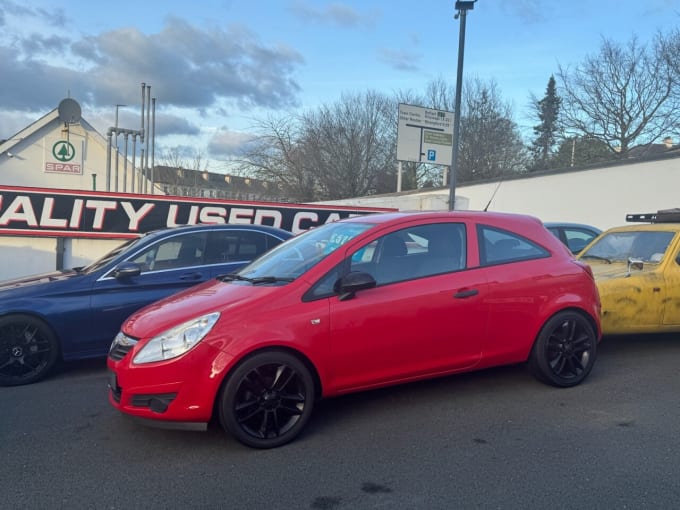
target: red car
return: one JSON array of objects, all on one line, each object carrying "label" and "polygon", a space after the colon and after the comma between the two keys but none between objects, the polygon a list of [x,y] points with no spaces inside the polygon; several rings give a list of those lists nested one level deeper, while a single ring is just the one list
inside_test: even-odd
[{"label": "red car", "polygon": [[537,219],[516,214],[457,212],[398,212],[355,217],[312,229],[279,245],[238,272],[226,275],[145,307],[131,316],[115,339],[108,354],[110,403],[125,414],[165,422],[163,426],[205,429],[212,416],[217,415],[222,426],[245,445],[268,449],[289,442],[302,431],[318,398],[525,361],[535,377],[554,386],[569,387],[584,381],[594,365],[600,334],[598,293],[589,267],[578,261]]}]

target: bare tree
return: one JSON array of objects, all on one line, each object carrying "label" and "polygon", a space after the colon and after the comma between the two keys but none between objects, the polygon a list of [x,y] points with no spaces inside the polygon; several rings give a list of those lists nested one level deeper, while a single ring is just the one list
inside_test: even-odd
[{"label": "bare tree", "polygon": [[584,138],[600,140],[606,144],[611,152],[618,157],[625,157],[635,144],[651,143],[667,135],[669,129],[677,124],[678,106],[673,94],[674,77],[668,61],[661,57],[658,51],[650,51],[633,36],[625,47],[604,38],[598,55],[588,57],[573,70],[560,67],[558,75],[562,83],[563,111],[566,128],[574,134]]},{"label": "bare tree", "polygon": [[174,147],[162,152],[158,158],[158,164],[162,166],[166,166],[174,168],[180,168],[201,171],[207,171],[208,167],[208,163],[205,159],[202,151],[184,147]]},{"label": "bare tree", "polygon": [[325,105],[303,116],[301,141],[307,165],[315,175],[321,198],[338,199],[391,191],[395,190],[396,150],[396,125],[392,124],[394,104],[393,100],[377,92],[369,91],[363,94],[343,94],[340,100],[332,105]]},{"label": "bare tree", "polygon": [[495,81],[485,83],[478,79],[465,81],[463,92],[463,99],[461,107],[461,132],[457,179],[461,182],[500,177],[525,171],[527,164],[527,153],[516,124],[512,119],[512,107],[502,100]]},{"label": "bare tree", "polygon": [[290,200],[305,201],[310,201],[318,198],[316,177],[305,161],[304,144],[301,133],[300,119],[292,116],[286,116],[278,117],[271,116],[256,122],[255,129],[257,136],[247,144],[243,155],[237,160],[231,160],[235,173],[255,176],[265,181],[271,182],[278,186],[280,192]]}]

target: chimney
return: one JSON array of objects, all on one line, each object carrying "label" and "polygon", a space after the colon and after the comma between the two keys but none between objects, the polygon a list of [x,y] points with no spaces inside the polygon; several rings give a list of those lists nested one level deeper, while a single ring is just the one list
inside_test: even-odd
[{"label": "chimney", "polygon": [[663,144],[664,144],[666,149],[671,149],[673,146],[673,141],[672,137],[668,136],[663,139]]}]

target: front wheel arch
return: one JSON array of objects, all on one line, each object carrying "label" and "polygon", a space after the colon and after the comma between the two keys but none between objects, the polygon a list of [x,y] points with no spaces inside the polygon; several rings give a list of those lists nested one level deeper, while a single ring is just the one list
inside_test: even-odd
[{"label": "front wheel arch", "polygon": [[[270,448],[282,445],[295,438],[309,418],[315,402],[321,399],[322,386],[318,372],[312,362],[302,353],[294,349],[275,346],[261,348],[247,354],[240,359],[225,373],[213,405],[213,418],[238,441],[248,446],[256,448]],[[233,409],[236,388],[243,388],[244,374],[259,370],[255,365],[265,359],[263,366],[269,367],[274,363],[293,368],[293,373],[302,373],[306,372],[309,376],[308,382],[302,385],[312,391],[302,391],[302,395],[311,393],[313,397],[299,427],[295,427],[299,432],[284,433],[279,437],[267,437],[255,438],[237,426],[234,415],[230,413],[229,409]],[[304,380],[306,376],[302,376],[299,380]],[[282,437],[293,435],[288,438]]]}]

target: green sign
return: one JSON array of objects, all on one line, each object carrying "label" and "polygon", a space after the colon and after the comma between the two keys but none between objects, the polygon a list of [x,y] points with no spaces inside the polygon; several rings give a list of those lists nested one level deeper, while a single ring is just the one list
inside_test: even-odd
[{"label": "green sign", "polygon": [[423,139],[424,143],[427,143],[439,145],[452,146],[452,134],[434,131],[424,130],[423,135]]},{"label": "green sign", "polygon": [[54,157],[58,160],[62,162],[66,162],[72,160],[75,155],[75,149],[73,145],[68,141],[60,140],[55,143],[52,148],[52,153]]}]

